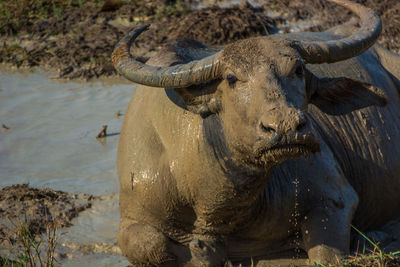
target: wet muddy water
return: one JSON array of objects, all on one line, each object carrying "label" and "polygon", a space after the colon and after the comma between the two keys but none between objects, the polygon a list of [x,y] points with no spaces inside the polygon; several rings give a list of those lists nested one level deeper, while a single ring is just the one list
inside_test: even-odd
[{"label": "wet muddy water", "polygon": [[[116,167],[116,157],[118,140],[123,117],[115,116],[120,110],[123,114],[135,87],[119,79],[113,80],[88,82],[64,82],[50,79],[52,74],[39,70],[27,73],[10,71],[3,67],[0,70],[0,123],[6,125],[9,129],[0,131],[0,188],[18,183],[28,183],[34,187],[49,187],[53,189],[76,193],[85,193],[100,197],[91,207],[71,222],[73,226],[63,230],[60,239],[60,250],[64,257],[61,261],[63,266],[125,266],[129,264],[122,256],[118,255],[118,249],[115,244],[119,221],[118,198],[119,186]],[[100,142],[94,138],[104,125],[108,125],[108,137]]]}]

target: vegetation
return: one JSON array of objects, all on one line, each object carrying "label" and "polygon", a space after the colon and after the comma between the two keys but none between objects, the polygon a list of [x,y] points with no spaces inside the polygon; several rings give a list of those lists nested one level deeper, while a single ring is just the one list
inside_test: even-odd
[{"label": "vegetation", "polygon": [[0,250],[9,250],[11,259],[2,257],[0,257],[0,266],[6,267],[11,266],[19,267],[19,266],[42,267],[50,267],[55,266],[55,252],[58,239],[56,232],[57,229],[54,223],[48,224],[46,228],[46,233],[44,236],[40,237],[32,233],[28,226],[28,223],[26,218],[15,225],[16,239],[12,241],[13,247],[0,248]]},{"label": "vegetation", "polygon": [[366,235],[356,228],[357,227],[351,226],[359,234],[373,247],[373,251],[367,251],[364,246],[360,254],[358,251],[354,256],[350,256],[347,258],[342,260],[341,264],[333,265],[325,265],[320,263],[316,263],[315,267],[332,267],[336,266],[341,267],[368,267],[372,266],[381,267],[385,267],[400,266],[400,251],[395,252],[385,253],[379,246],[379,245],[366,236]]}]

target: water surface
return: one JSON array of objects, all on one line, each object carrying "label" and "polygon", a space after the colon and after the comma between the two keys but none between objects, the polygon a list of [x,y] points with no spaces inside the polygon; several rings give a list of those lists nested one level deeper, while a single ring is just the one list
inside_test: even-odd
[{"label": "water surface", "polygon": [[[30,72],[10,71],[3,67],[0,71],[0,123],[5,124],[10,130],[0,130],[0,188],[18,183],[28,183],[34,187],[49,187],[53,189],[76,193],[85,193],[102,197],[95,201],[92,207],[71,222],[75,225],[64,230],[60,242],[65,245],[66,258],[61,262],[67,266],[127,266],[128,262],[121,256],[115,253],[116,234],[119,222],[118,197],[119,186],[116,167],[117,146],[123,117],[115,116],[119,112],[124,112],[135,87],[121,79],[87,82],[76,82],[51,80],[51,74],[41,70]],[[108,125],[109,136],[102,142],[97,141],[95,137],[103,125]],[[73,252],[72,248],[79,248],[79,252]],[[101,251],[111,252],[106,254]]]}]

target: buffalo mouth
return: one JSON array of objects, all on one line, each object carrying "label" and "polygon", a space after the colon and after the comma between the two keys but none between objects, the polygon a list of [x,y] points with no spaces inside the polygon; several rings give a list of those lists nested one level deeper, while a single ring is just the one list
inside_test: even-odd
[{"label": "buffalo mouth", "polygon": [[272,147],[266,148],[258,151],[256,158],[256,165],[263,165],[278,164],[284,161],[289,159],[293,159],[301,157],[305,157],[309,158],[313,154],[319,152],[320,150],[319,144],[316,142],[309,143],[301,143],[283,144],[279,144]]}]

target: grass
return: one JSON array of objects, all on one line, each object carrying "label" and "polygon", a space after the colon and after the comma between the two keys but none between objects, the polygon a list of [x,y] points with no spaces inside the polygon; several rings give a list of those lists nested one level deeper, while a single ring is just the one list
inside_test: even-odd
[{"label": "grass", "polygon": [[83,1],[82,0],[78,0],[78,4],[80,8],[83,8]]},{"label": "grass", "polygon": [[21,267],[26,265],[23,265],[23,264],[16,261],[11,260],[0,257],[0,266],[5,267]]},{"label": "grass", "polygon": [[367,241],[374,249],[370,251],[366,251],[365,245],[361,253],[357,252],[354,256],[350,256],[346,259],[342,259],[340,263],[335,265],[326,265],[318,263],[312,266],[321,267],[332,267],[336,266],[341,267],[371,267],[369,266],[383,267],[400,266],[400,251],[387,253],[382,249],[380,248],[378,244],[373,241],[353,225],[351,227]]},{"label": "grass", "polygon": [[46,229],[46,233],[44,236],[40,237],[30,231],[26,217],[24,220],[19,222],[15,227],[16,240],[14,240],[12,247],[0,248],[0,250],[9,250],[11,255],[11,259],[0,257],[0,266],[6,267],[11,266],[49,267],[54,267],[56,262],[55,257],[55,252],[58,239],[56,232],[57,229],[53,223],[47,225]]},{"label": "grass", "polygon": [[61,18],[62,16],[62,11],[61,7],[53,6],[52,10],[54,14],[56,14],[57,17]]}]

